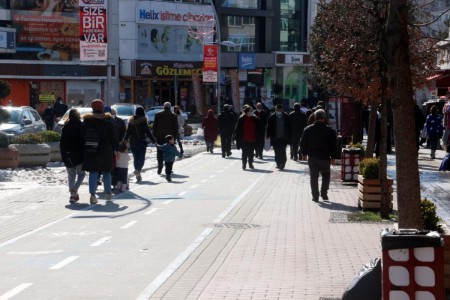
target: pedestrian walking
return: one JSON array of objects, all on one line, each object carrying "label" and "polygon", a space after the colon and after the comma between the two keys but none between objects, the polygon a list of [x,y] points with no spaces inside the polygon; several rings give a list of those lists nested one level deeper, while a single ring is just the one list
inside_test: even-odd
[{"label": "pedestrian walking", "polygon": [[[153,124],[153,134],[156,139],[156,143],[161,145],[165,143],[165,139],[167,135],[171,135],[175,137],[178,132],[178,123],[177,116],[171,112],[171,102],[165,102],[163,111],[159,112],[155,114],[155,118]],[[157,163],[158,161],[157,173],[160,175],[164,166],[163,152],[159,149],[157,149]]]},{"label": "pedestrian walking", "polygon": [[67,111],[68,110],[68,106],[66,105],[61,97],[58,97],[54,105],[54,107],[55,113],[57,118],[61,118]]},{"label": "pedestrian walking", "polygon": [[44,121],[46,125],[46,130],[53,130],[54,126],[54,122],[56,115],[56,113],[51,103],[50,103],[44,111],[43,114],[42,118]]},{"label": "pedestrian walking", "polygon": [[257,118],[259,124],[259,128],[260,132],[258,134],[258,139],[255,148],[255,156],[260,159],[263,159],[263,152],[265,140],[265,135],[267,124],[268,117],[268,113],[264,110],[262,103],[258,102],[256,105],[256,110],[254,113]]},{"label": "pedestrian walking", "polygon": [[318,109],[315,113],[315,123],[306,127],[300,140],[302,156],[304,160],[308,159],[308,163],[310,171],[310,183],[313,201],[318,202],[319,200],[319,183],[318,185],[319,172],[322,176],[322,183],[320,191],[320,195],[323,200],[328,200],[328,192],[330,181],[330,166],[334,161],[337,151],[337,138],[335,130],[334,130],[326,124],[326,114],[324,110]]},{"label": "pedestrian walking", "polygon": [[416,147],[418,151],[421,140],[421,133],[424,127],[424,125],[426,121],[426,119],[423,113],[423,112],[415,102],[414,107],[414,113],[415,129]]},{"label": "pedestrian walking", "polygon": [[111,108],[111,111],[110,111],[114,127],[115,131],[118,141],[122,141],[124,138],[126,131],[127,127],[125,121],[121,118],[117,117],[117,111],[115,108]]},{"label": "pedestrian walking", "polygon": [[218,126],[220,134],[221,142],[221,149],[223,158],[228,157],[232,154],[231,149],[232,140],[234,131],[236,126],[236,116],[231,110],[231,106],[225,103],[224,109],[218,117]]},{"label": "pedestrian walking", "polygon": [[254,153],[256,144],[258,140],[258,136],[261,132],[259,126],[258,120],[256,116],[254,116],[252,107],[248,105],[244,105],[243,109],[243,113],[239,118],[237,123],[235,132],[236,140],[236,147],[238,150],[242,148],[242,169],[245,170],[248,163],[250,169],[254,169],[253,160],[254,162]]},{"label": "pedestrian walking", "polygon": [[141,172],[144,165],[145,161],[146,152],[148,143],[147,138],[153,143],[156,143],[156,140],[152,134],[148,126],[147,118],[144,109],[141,107],[137,107],[133,116],[129,118],[127,130],[124,137],[124,140],[129,142],[134,161],[134,173],[136,177],[137,182],[141,182],[142,178]]},{"label": "pedestrian walking", "polygon": [[212,109],[211,108],[208,112],[207,117],[205,117],[202,123],[202,127],[204,131],[204,135],[205,143],[207,148],[207,152],[213,153],[214,145],[218,135],[218,121],[216,117],[215,118],[214,113]]},{"label": "pedestrian walking", "polygon": [[290,158],[296,161],[300,158],[298,156],[299,154],[299,145],[300,141],[303,131],[307,124],[306,114],[301,111],[301,105],[298,103],[294,103],[294,111],[289,114],[289,119],[291,130],[291,137],[292,137],[290,149]]},{"label": "pedestrian walking", "polygon": [[164,155],[163,155],[165,167],[166,180],[170,182],[172,181],[171,177],[173,166],[175,159],[177,155],[181,160],[182,156],[182,155],[178,150],[175,145],[175,140],[173,136],[169,135],[167,136],[166,137],[166,143],[163,145],[157,145],[158,150],[162,151]]},{"label": "pedestrian walking", "polygon": [[90,203],[93,204],[99,203],[96,196],[98,177],[100,172],[103,177],[104,192],[106,200],[112,200],[111,185],[111,173],[113,170],[114,150],[118,148],[118,143],[111,118],[111,114],[104,114],[104,105],[103,101],[99,99],[94,99],[91,104],[93,112],[84,116],[81,132],[82,134],[84,151],[83,154],[83,165],[82,169],[89,172],[89,183]]},{"label": "pedestrian walking", "polygon": [[439,144],[439,140],[443,137],[444,128],[442,124],[442,120],[441,116],[436,113],[438,109],[436,105],[433,105],[430,110],[430,114],[427,116],[426,123],[427,132],[429,137],[431,151],[430,156],[433,160],[435,157],[435,153]]},{"label": "pedestrian walking", "polygon": [[273,112],[268,119],[266,134],[266,138],[270,138],[271,144],[273,148],[275,153],[275,157],[276,167],[281,170],[285,169],[285,165],[287,160],[286,151],[286,147],[291,141],[291,131],[288,114],[283,111],[283,106],[277,103],[274,114]]},{"label": "pedestrian walking", "polygon": [[128,165],[130,158],[128,151],[128,145],[124,140],[119,143],[118,151],[116,157],[116,164],[114,172],[117,180],[115,187],[118,191],[125,192],[129,188],[128,183]]},{"label": "pedestrian walking", "polygon": [[79,199],[78,191],[85,177],[85,173],[82,169],[83,155],[83,140],[81,134],[82,123],[79,111],[76,109],[71,109],[69,112],[69,118],[65,123],[61,133],[60,146],[61,157],[67,171],[70,196],[69,203],[76,203]]},{"label": "pedestrian walking", "polygon": [[184,151],[183,150],[183,145],[181,141],[183,138],[184,140],[184,128],[185,122],[184,118],[182,114],[181,108],[178,106],[174,106],[174,113],[176,114],[178,123],[178,133],[176,137],[176,140],[180,149],[180,152],[183,156]]}]

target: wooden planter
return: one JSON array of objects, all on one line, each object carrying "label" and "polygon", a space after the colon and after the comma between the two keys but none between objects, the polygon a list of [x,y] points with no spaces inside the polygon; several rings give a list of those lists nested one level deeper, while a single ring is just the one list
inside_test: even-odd
[{"label": "wooden planter", "polygon": [[[362,175],[358,175],[358,193],[359,191],[358,207],[365,209],[380,209],[381,205],[381,181],[378,179],[365,179]],[[388,177],[387,184],[388,182],[389,202],[389,206],[391,210],[393,207],[392,201],[393,199],[392,192],[393,194],[393,187],[392,189],[393,180]]]},{"label": "wooden planter", "polygon": [[447,233],[440,236],[444,239],[444,282],[445,286],[446,296],[450,296],[450,233]]},{"label": "wooden planter", "polygon": [[50,156],[51,150],[49,145],[45,144],[14,144],[13,146],[18,149],[19,153],[19,167],[43,166],[46,166],[50,161]]},{"label": "wooden planter", "polygon": [[16,147],[10,146],[6,148],[0,148],[0,169],[17,168],[19,164],[18,155],[19,157],[19,152]]},{"label": "wooden planter", "polygon": [[47,143],[50,147],[51,151],[50,156],[50,162],[57,162],[62,161],[60,149],[60,143],[58,142],[47,142]]}]

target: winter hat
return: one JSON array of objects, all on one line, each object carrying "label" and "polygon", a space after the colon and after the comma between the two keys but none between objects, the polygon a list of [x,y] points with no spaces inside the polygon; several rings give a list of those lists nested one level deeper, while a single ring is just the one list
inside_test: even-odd
[{"label": "winter hat", "polygon": [[105,105],[107,106],[104,106],[104,112],[107,113],[111,113],[111,107],[109,105]]},{"label": "winter hat", "polygon": [[91,106],[93,111],[99,113],[103,113],[104,111],[104,105],[103,101],[99,99],[96,99],[92,101]]},{"label": "winter hat", "polygon": [[145,116],[145,112],[143,108],[144,107],[139,107],[141,106],[137,107],[135,111],[135,115],[139,117]]}]

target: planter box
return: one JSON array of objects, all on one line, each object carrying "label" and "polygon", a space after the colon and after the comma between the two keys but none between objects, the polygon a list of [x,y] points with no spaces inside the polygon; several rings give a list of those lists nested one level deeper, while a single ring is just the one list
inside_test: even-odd
[{"label": "planter box", "polygon": [[19,167],[42,166],[46,166],[50,162],[50,158],[51,150],[49,145],[45,144],[16,144],[12,145],[19,151]]},{"label": "planter box", "polygon": [[18,167],[19,163],[18,156],[19,156],[19,152],[16,147],[10,146],[6,148],[0,148],[0,169],[6,169],[11,168],[13,169]]},{"label": "planter box", "polygon": [[[378,179],[365,179],[362,175],[358,175],[358,190],[359,194],[358,203],[358,207],[365,209],[381,209],[381,181]],[[394,200],[392,195],[393,191],[392,184],[393,186],[393,180],[389,178],[387,180],[389,196],[389,206],[391,210],[393,207],[392,201]]]},{"label": "planter box", "polygon": [[51,150],[50,157],[50,162],[57,162],[62,161],[60,149],[60,143],[58,142],[48,142],[47,144],[49,145]]},{"label": "planter box", "polygon": [[444,280],[446,295],[450,297],[450,234],[449,233],[441,235],[441,236],[444,240]]}]

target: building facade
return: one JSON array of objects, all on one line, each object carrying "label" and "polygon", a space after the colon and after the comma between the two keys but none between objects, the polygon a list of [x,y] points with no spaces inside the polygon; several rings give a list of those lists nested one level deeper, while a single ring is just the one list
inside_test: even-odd
[{"label": "building facade", "polygon": [[[87,104],[93,99],[100,98],[112,103],[118,101],[118,93],[112,92],[119,89],[118,64],[118,36],[108,35],[108,60],[97,62],[80,62],[79,6],[75,1],[49,1],[5,0],[0,2],[0,41],[6,41],[0,44],[0,79],[7,81],[11,84],[11,95],[7,98],[1,100],[1,104],[29,105],[41,111],[60,96],[70,106],[83,102]],[[116,1],[108,1],[108,32],[114,32],[117,25],[118,6]]]}]

